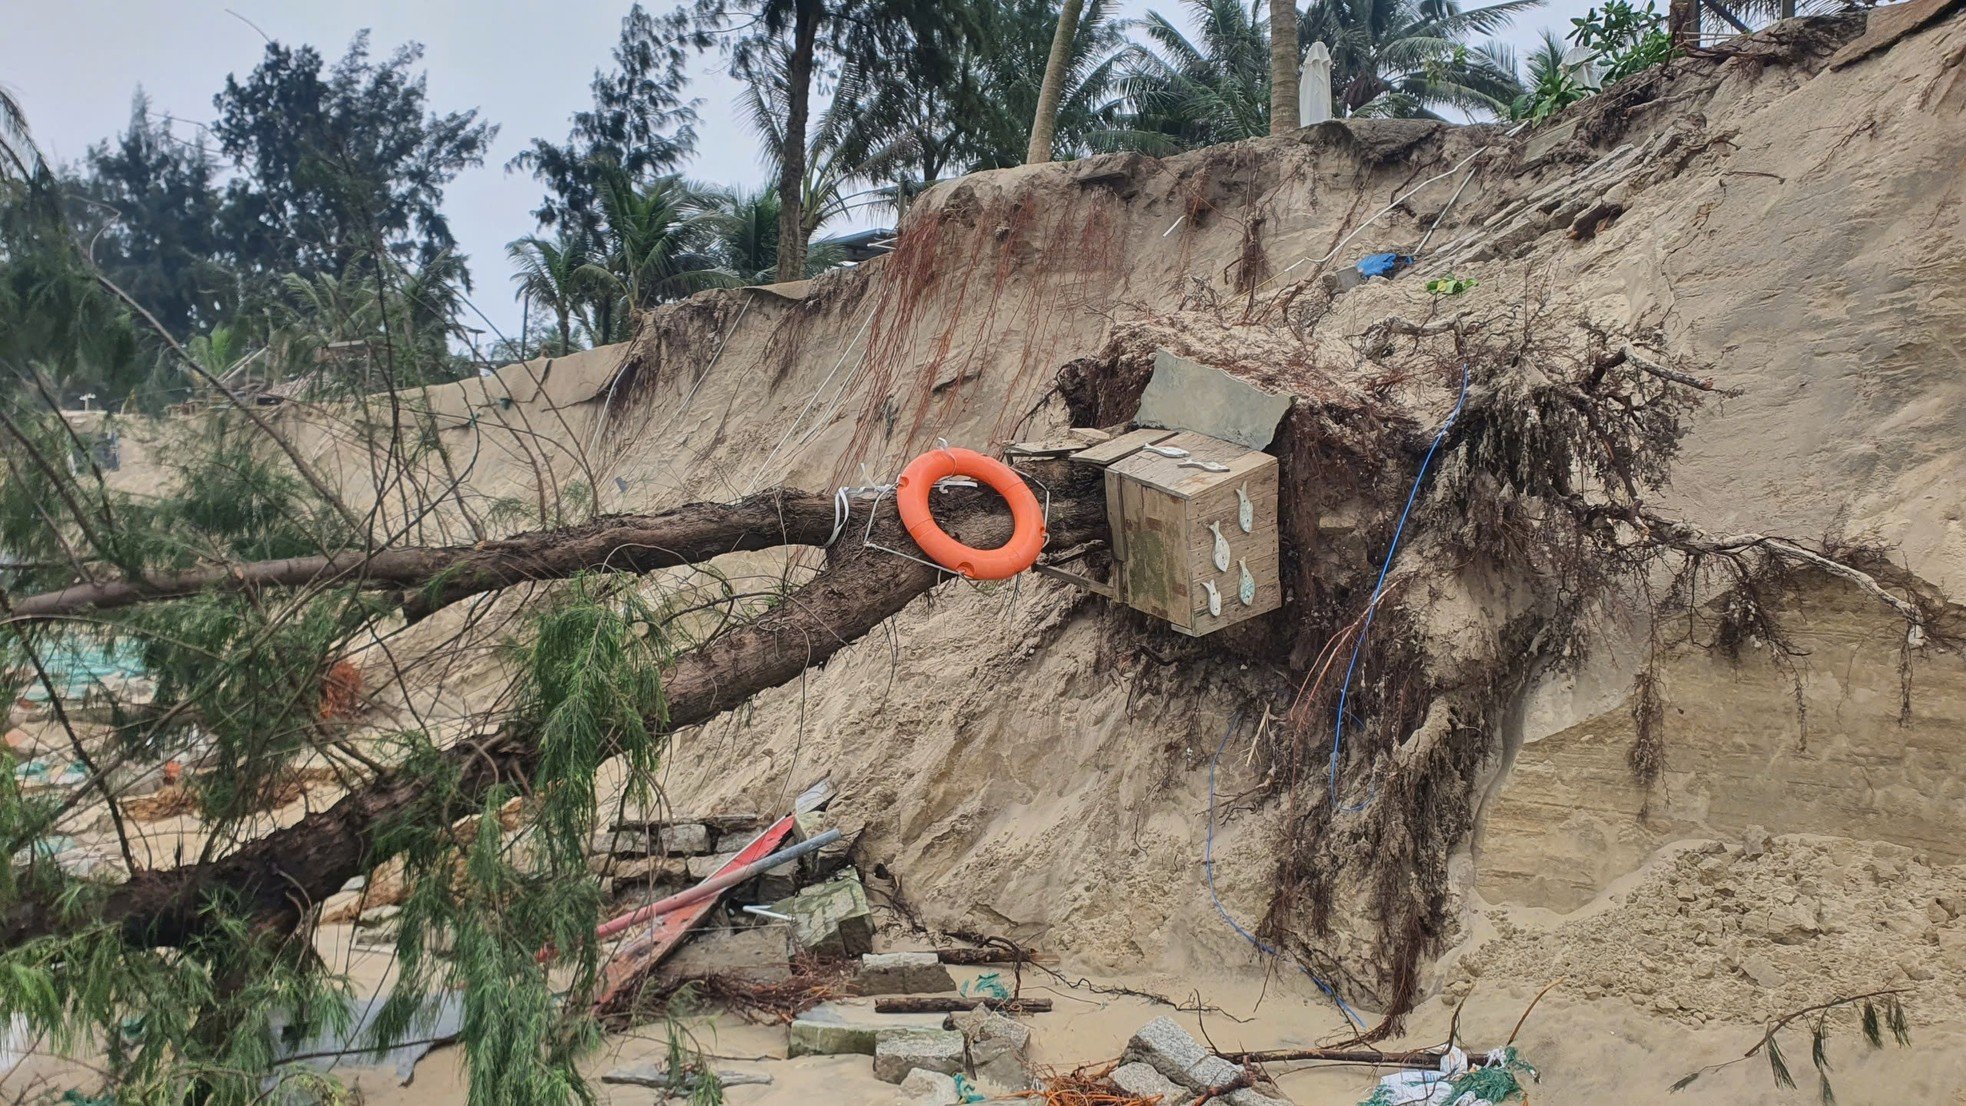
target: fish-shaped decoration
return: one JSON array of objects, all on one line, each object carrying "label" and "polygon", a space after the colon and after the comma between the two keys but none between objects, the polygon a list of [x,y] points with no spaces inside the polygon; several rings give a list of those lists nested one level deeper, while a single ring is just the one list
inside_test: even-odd
[{"label": "fish-shaped decoration", "polygon": [[1227,540],[1221,532],[1220,523],[1210,523],[1209,528],[1214,535],[1213,558],[1213,563],[1217,571],[1227,571],[1231,557],[1230,548]]},{"label": "fish-shaped decoration", "polygon": [[1239,560],[1240,576],[1238,595],[1241,602],[1244,606],[1252,605],[1256,594],[1256,583],[1253,576],[1248,568],[1245,560]]},{"label": "fish-shaped decoration", "polygon": [[1244,533],[1253,533],[1253,505],[1247,494],[1246,484],[1237,487],[1238,507],[1238,522],[1241,529]]},{"label": "fish-shaped decoration", "polygon": [[1207,595],[1207,608],[1210,615],[1219,617],[1221,613],[1221,597],[1213,581],[1204,581],[1203,586]]}]

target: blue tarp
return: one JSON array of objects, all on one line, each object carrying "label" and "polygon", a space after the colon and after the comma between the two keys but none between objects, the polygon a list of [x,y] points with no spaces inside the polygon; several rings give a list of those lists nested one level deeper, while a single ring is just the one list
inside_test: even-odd
[{"label": "blue tarp", "polygon": [[1367,278],[1381,276],[1390,277],[1400,270],[1413,264],[1414,259],[1410,256],[1392,252],[1382,252],[1368,255],[1357,262],[1355,267],[1360,274]]}]

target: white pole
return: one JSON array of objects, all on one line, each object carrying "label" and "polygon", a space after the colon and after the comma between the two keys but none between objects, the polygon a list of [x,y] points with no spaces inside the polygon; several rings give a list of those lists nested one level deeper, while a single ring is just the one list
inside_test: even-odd
[{"label": "white pole", "polygon": [[1309,126],[1330,120],[1332,116],[1331,77],[1331,60],[1328,48],[1320,41],[1311,44],[1307,51],[1300,73],[1299,93],[1300,125]]}]

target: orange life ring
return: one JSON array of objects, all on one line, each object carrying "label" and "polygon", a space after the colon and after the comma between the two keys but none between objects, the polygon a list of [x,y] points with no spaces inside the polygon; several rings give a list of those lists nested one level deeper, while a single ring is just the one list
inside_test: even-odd
[{"label": "orange life ring", "polygon": [[[964,448],[942,448],[919,456],[907,466],[895,486],[899,514],[912,540],[936,563],[969,579],[994,580],[1007,579],[1033,566],[1044,544],[1046,533],[1043,512],[1029,487],[1013,469],[994,459]],[[971,476],[995,490],[1009,504],[1015,528],[1009,541],[996,549],[981,550],[962,544],[943,531],[932,517],[928,501],[930,489],[941,479],[956,475]]]}]

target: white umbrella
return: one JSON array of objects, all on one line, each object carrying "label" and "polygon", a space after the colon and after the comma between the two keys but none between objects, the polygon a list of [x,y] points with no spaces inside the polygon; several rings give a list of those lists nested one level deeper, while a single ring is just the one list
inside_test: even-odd
[{"label": "white umbrella", "polygon": [[1299,93],[1300,125],[1308,126],[1332,119],[1331,84],[1331,59],[1327,47],[1320,41],[1311,44],[1307,52],[1300,72]]}]

